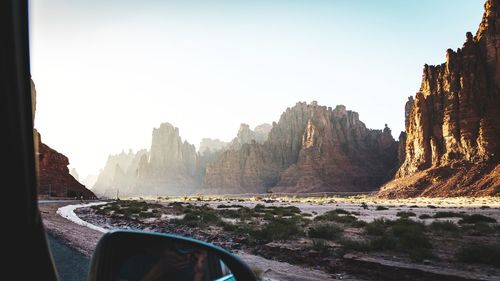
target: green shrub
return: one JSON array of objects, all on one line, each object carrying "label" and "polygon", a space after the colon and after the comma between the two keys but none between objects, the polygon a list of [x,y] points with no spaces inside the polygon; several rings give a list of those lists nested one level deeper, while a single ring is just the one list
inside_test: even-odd
[{"label": "green shrub", "polygon": [[476,263],[492,265],[500,268],[500,245],[496,244],[468,244],[460,249],[456,254],[456,258],[460,261],[468,263]]},{"label": "green shrub", "polygon": [[488,223],[496,223],[497,221],[496,219],[479,214],[474,214],[470,215],[464,215],[460,221],[459,220],[459,224],[472,224],[481,222]]},{"label": "green shrub", "polygon": [[384,206],[380,206],[380,205],[376,207],[376,211],[387,210],[388,210],[390,209]]},{"label": "green shrub", "polygon": [[217,208],[241,208],[244,206],[236,204],[227,205],[221,204],[222,205],[218,205]]},{"label": "green shrub", "polygon": [[363,203],[362,201],[361,206],[363,209],[368,209],[368,205],[364,202]]},{"label": "green shrub", "polygon": [[139,217],[144,218],[154,218],[152,217],[156,218],[161,216],[161,214],[153,212],[145,212],[143,211],[139,213]]},{"label": "green shrub", "polygon": [[340,242],[344,249],[348,251],[357,251],[364,252],[371,251],[372,249],[370,241],[357,240],[349,239],[342,239]]},{"label": "green shrub", "polygon": [[326,253],[328,249],[328,247],[327,242],[323,239],[312,239],[312,245],[311,249],[318,252],[322,253]]},{"label": "green shrub", "polygon": [[459,228],[454,222],[450,221],[433,221],[429,226],[430,229],[436,232],[458,232],[459,230]]},{"label": "green shrub", "polygon": [[354,227],[355,228],[361,228],[365,227],[368,223],[364,221],[360,220],[357,220],[355,221],[351,223],[350,222],[350,226]]},{"label": "green shrub", "polygon": [[334,210],[326,212],[322,215],[320,215],[314,218],[315,221],[331,221],[341,223],[352,223],[357,220],[357,218],[351,215],[340,215]]},{"label": "green shrub", "polygon": [[276,240],[287,240],[294,237],[303,235],[303,231],[298,224],[298,220],[294,219],[277,218],[270,221],[262,227],[262,229],[255,231],[253,234],[257,239],[269,241]]},{"label": "green shrub", "polygon": [[419,216],[419,219],[428,219],[433,217],[428,214],[423,214]]},{"label": "green shrub", "polygon": [[469,235],[480,236],[491,234],[495,232],[495,227],[490,225],[491,224],[483,222],[479,222],[471,225],[464,225],[463,227],[467,232]]},{"label": "green shrub", "polygon": [[370,249],[372,250],[379,251],[392,250],[396,250],[397,248],[398,241],[396,237],[393,234],[389,233],[385,233],[382,236],[374,238],[370,241]]},{"label": "green shrub", "polygon": [[182,219],[178,220],[173,220],[179,224],[184,225],[191,227],[197,227],[204,228],[208,226],[221,225],[221,220],[219,216],[214,212],[209,209],[206,209],[206,207],[199,208],[201,209],[185,210],[187,211]]},{"label": "green shrub", "polygon": [[350,212],[340,208],[338,208],[332,211],[338,214],[350,214]]},{"label": "green shrub", "polygon": [[446,218],[459,217],[463,217],[463,215],[459,213],[450,211],[438,211],[440,212],[436,212],[433,216],[433,218]]},{"label": "green shrub", "polygon": [[330,223],[314,223],[309,229],[308,236],[311,238],[318,238],[330,240],[335,240],[341,238],[343,231],[343,229],[337,225]]},{"label": "green shrub", "polygon": [[397,212],[396,216],[404,218],[413,217],[417,216],[416,215],[414,212],[406,211],[399,211],[401,212]]},{"label": "green shrub", "polygon": [[384,234],[386,230],[386,226],[385,221],[384,219],[375,219],[375,220],[369,223],[365,226],[365,230],[368,235],[372,235],[377,236],[382,235]]}]

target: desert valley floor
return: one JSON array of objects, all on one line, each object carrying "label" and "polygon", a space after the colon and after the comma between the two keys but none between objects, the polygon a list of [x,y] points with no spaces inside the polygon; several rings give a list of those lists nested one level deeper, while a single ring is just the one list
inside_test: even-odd
[{"label": "desert valley floor", "polygon": [[[136,229],[184,235],[211,242],[236,253],[247,262],[262,280],[324,280],[328,279],[359,280],[500,280],[499,256],[500,238],[500,197],[470,198],[423,198],[399,200],[388,200],[364,196],[342,198],[244,197],[193,197],[131,198],[107,202],[101,205],[76,208],[74,212],[80,219],[104,229]],[[60,207],[75,203],[56,203],[40,204],[45,224],[50,233],[89,257],[102,233],[71,222],[56,213]]]}]

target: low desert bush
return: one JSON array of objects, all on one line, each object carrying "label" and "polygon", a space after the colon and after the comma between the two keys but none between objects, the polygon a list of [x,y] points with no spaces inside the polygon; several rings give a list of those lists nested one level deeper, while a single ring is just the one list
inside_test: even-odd
[{"label": "low desert bush", "polygon": [[438,211],[440,212],[436,212],[433,216],[433,218],[448,218],[459,217],[463,217],[463,215],[459,213],[450,211]]},{"label": "low desert bush", "polygon": [[413,212],[407,211],[399,211],[401,212],[397,212],[396,216],[403,218],[414,217],[417,215]]},{"label": "low desert bush", "polygon": [[419,219],[428,219],[433,217],[428,214],[423,214],[419,216]]},{"label": "low desert bush", "polygon": [[342,237],[343,229],[337,225],[336,224],[320,222],[321,223],[316,223],[310,226],[308,233],[309,238],[318,238],[330,240],[336,240]]},{"label": "low desert bush", "polygon": [[464,215],[460,221],[459,220],[459,224],[473,224],[482,222],[485,223],[496,223],[497,221],[496,219],[486,216],[479,214],[473,214],[471,215]]},{"label": "low desert bush", "polygon": [[450,221],[433,221],[429,226],[429,227],[432,231],[444,233],[445,232],[451,232],[455,233],[459,231],[459,228],[454,222]]},{"label": "low desert bush", "polygon": [[475,263],[486,264],[494,266],[500,268],[500,245],[494,244],[468,244],[460,249],[456,254],[456,258],[460,261],[468,263]]}]

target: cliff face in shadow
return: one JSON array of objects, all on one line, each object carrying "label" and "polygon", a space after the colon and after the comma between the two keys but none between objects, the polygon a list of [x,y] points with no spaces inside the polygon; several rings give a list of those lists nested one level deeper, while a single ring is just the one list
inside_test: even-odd
[{"label": "cliff face in shadow", "polygon": [[500,194],[500,168],[499,164],[500,132],[500,44],[500,0],[488,0],[485,5],[485,10],[482,21],[475,36],[468,32],[463,47],[455,51],[448,49],[446,53],[446,62],[436,66],[425,65],[420,89],[415,96],[410,98],[406,105],[406,131],[401,137],[400,159],[401,165],[394,180],[384,186],[378,194],[382,197],[442,196],[475,196]]},{"label": "cliff face in shadow", "polygon": [[259,193],[268,191],[283,192],[353,191],[365,191],[375,189],[392,175],[397,164],[397,144],[392,137],[389,129],[379,130],[370,130],[360,121],[356,112],[346,110],[344,106],[338,106],[334,109],[313,103],[309,104],[305,103],[297,103],[293,108],[289,108],[282,114],[278,123],[274,123],[266,141],[262,143],[255,141],[243,144],[239,148],[226,150],[214,162],[207,164],[202,191],[208,193]]},{"label": "cliff face in shadow", "polygon": [[[86,199],[91,199],[96,198],[93,192],[88,189],[72,176],[68,168],[69,160],[66,156],[58,152],[42,142],[41,136],[37,130],[33,128],[33,136],[35,148],[35,155],[37,155],[35,162],[37,172],[38,184],[38,195],[45,197],[76,197]],[[33,122],[36,114],[36,97],[37,97],[35,85],[33,81],[31,81],[31,92],[32,104]]]},{"label": "cliff face in shadow", "polygon": [[38,141],[38,152],[39,158],[38,163],[38,195],[43,196],[60,197],[76,197],[86,199],[96,198],[93,192],[88,189],[74,178],[70,173],[68,168],[69,162],[68,158],[64,155],[60,153],[41,142],[41,136],[35,131]]}]

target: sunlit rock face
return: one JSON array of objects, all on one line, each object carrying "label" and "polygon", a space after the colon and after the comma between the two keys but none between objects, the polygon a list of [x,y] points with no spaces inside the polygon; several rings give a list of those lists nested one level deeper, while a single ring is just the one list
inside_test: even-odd
[{"label": "sunlit rock face", "polygon": [[278,123],[274,123],[266,141],[262,143],[255,141],[241,145],[241,149],[231,149],[223,152],[217,160],[207,165],[203,186],[203,192],[230,193],[257,193],[269,191],[280,192],[356,191],[372,190],[376,188],[391,176],[397,164],[397,144],[392,137],[389,129],[379,130],[370,130],[360,121],[356,112],[349,111],[343,106],[338,106],[334,109],[318,105],[315,101],[310,104],[300,102],[282,114]]},{"label": "sunlit rock face", "polygon": [[488,0],[485,5],[485,13],[475,37],[468,31],[463,47],[455,51],[448,49],[446,53],[446,62],[436,66],[424,65],[421,87],[414,99],[410,98],[406,106],[406,130],[404,140],[404,155],[399,155],[402,162],[394,180],[382,188],[380,195],[387,197],[433,196],[491,195],[500,193],[500,175],[499,158],[500,136],[500,45],[500,0]]}]

